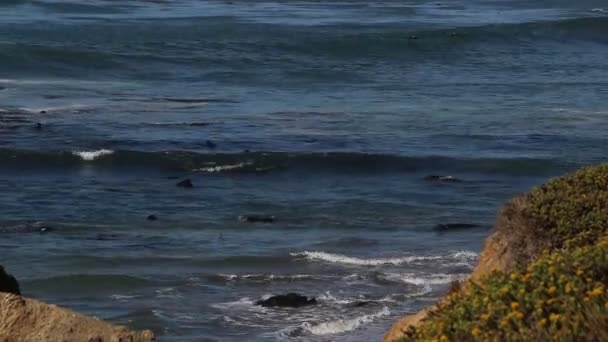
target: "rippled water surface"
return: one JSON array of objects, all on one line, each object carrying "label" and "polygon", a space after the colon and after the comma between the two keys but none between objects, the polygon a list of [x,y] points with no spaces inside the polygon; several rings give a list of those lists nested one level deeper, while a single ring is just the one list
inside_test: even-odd
[{"label": "rippled water surface", "polygon": [[[162,341],[376,341],[398,317],[434,302],[452,281],[469,274],[501,203],[516,194],[581,165],[605,161],[608,141],[608,8],[604,1],[457,0],[453,1],[209,1],[13,0],[0,3],[0,263],[17,276],[25,294],[136,328],[152,328]],[[295,309],[271,309],[253,305],[260,298],[290,292],[317,297],[318,305]],[[275,223],[240,223],[238,215],[273,215]],[[447,232],[432,229],[439,223],[471,223],[478,227]],[[427,175],[454,176],[461,182],[425,181]],[[194,188],[175,187],[178,181],[191,178]],[[40,234],[36,221],[52,229]]]}]

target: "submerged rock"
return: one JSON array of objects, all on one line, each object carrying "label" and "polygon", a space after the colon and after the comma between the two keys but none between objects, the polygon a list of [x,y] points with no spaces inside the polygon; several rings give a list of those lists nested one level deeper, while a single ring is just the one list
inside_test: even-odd
[{"label": "submerged rock", "polygon": [[54,228],[42,222],[34,222],[32,223],[28,223],[5,227],[0,227],[0,233],[44,233],[55,230]]},{"label": "submerged rock", "polygon": [[20,292],[19,285],[15,277],[5,272],[4,268],[0,265],[0,292],[5,292],[20,295]]},{"label": "submerged rock", "polygon": [[441,231],[455,230],[462,229],[477,228],[480,226],[476,224],[462,223],[449,223],[447,224],[437,224],[434,228],[434,230]]},{"label": "submerged rock", "polygon": [[186,179],[181,181],[176,184],[177,187],[189,188],[193,188],[193,184],[191,180],[192,179]]},{"label": "submerged rock", "polygon": [[210,140],[206,140],[205,142],[205,146],[211,149],[214,149],[217,145],[217,144]]},{"label": "submerged rock", "polygon": [[155,215],[149,215],[148,217],[147,215],[147,220],[150,221],[154,221],[158,220],[157,216]]},{"label": "submerged rock", "polygon": [[462,182],[462,180],[458,178],[451,176],[431,175],[429,175],[423,178],[427,181],[438,182]]},{"label": "submerged rock", "polygon": [[275,221],[275,217],[273,216],[253,215],[242,215],[240,216],[239,217],[239,221],[243,223],[274,223]]},{"label": "submerged rock", "polygon": [[318,304],[315,298],[310,298],[294,293],[289,293],[286,295],[281,295],[273,296],[265,300],[259,300],[255,304],[263,307],[293,307],[295,308],[305,306]]}]

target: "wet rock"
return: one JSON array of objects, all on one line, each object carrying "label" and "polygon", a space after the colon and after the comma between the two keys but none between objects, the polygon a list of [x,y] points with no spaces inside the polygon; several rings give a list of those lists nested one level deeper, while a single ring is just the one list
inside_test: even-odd
[{"label": "wet rock", "polygon": [[193,184],[191,180],[192,179],[186,179],[181,181],[176,184],[177,187],[189,188],[193,188]]},{"label": "wet rock", "polygon": [[457,230],[462,229],[477,228],[480,226],[476,224],[462,223],[449,223],[447,224],[437,224],[434,228],[434,230],[441,231]]},{"label": "wet rock", "polygon": [[242,215],[240,216],[239,217],[239,221],[243,223],[274,223],[275,221],[275,217],[273,216],[252,215]]},{"label": "wet rock", "polygon": [[42,222],[34,222],[32,223],[28,223],[5,227],[0,227],[0,232],[3,233],[44,233],[49,232],[54,230],[54,228]]},{"label": "wet rock", "polygon": [[149,215],[148,217],[147,215],[147,220],[150,221],[154,221],[158,220],[157,216],[155,215]]},{"label": "wet rock", "polygon": [[259,300],[255,304],[263,307],[291,307],[296,308],[304,306],[313,305],[317,304],[316,298],[310,298],[294,293],[289,293],[286,295],[281,295],[273,296],[265,300]]},{"label": "wet rock", "polygon": [[462,180],[458,178],[451,176],[431,175],[427,175],[429,176],[424,177],[424,180],[434,182],[441,182],[439,183],[446,182],[453,182],[451,183],[458,182],[462,182]]},{"label": "wet rock", "polygon": [[47,111],[46,110],[42,110],[38,113],[41,114],[47,114]]},{"label": "wet rock", "polygon": [[0,292],[5,292],[14,294],[18,295],[22,294],[20,292],[19,285],[15,277],[5,272],[4,268],[0,265]]},{"label": "wet rock", "polygon": [[353,307],[362,307],[372,305],[377,305],[378,303],[379,302],[371,301],[358,301],[352,304]]}]

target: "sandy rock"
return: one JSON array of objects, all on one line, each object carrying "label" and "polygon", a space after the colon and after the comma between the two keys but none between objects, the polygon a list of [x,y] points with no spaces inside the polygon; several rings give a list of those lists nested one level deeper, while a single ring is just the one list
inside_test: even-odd
[{"label": "sandy rock", "polygon": [[5,293],[0,293],[0,342],[35,342],[39,341],[92,342],[148,342],[155,341],[155,335],[150,331],[130,331],[125,327],[113,325],[95,318],[82,315],[70,310],[13,294]]}]

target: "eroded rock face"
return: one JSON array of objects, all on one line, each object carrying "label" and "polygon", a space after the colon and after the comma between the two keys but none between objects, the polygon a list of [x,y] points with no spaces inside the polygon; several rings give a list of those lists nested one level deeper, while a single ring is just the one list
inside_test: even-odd
[{"label": "eroded rock face", "polygon": [[90,317],[82,315],[70,310],[47,304],[31,299],[8,293],[0,293],[0,336],[3,341],[56,341],[75,342],[86,341],[109,341],[150,342],[155,341],[155,335],[150,331],[130,331],[126,327],[118,326]]},{"label": "eroded rock face", "polygon": [[20,293],[19,285],[16,279],[16,278],[9,274],[7,274],[2,266],[0,266],[0,292],[3,292],[15,294],[19,295]]},{"label": "eroded rock face", "polygon": [[309,305],[313,305],[317,303],[315,298],[308,299],[310,298],[294,293],[289,293],[286,295],[281,295],[273,296],[265,300],[261,300],[256,302],[256,304],[265,307],[291,307],[295,308]]}]

